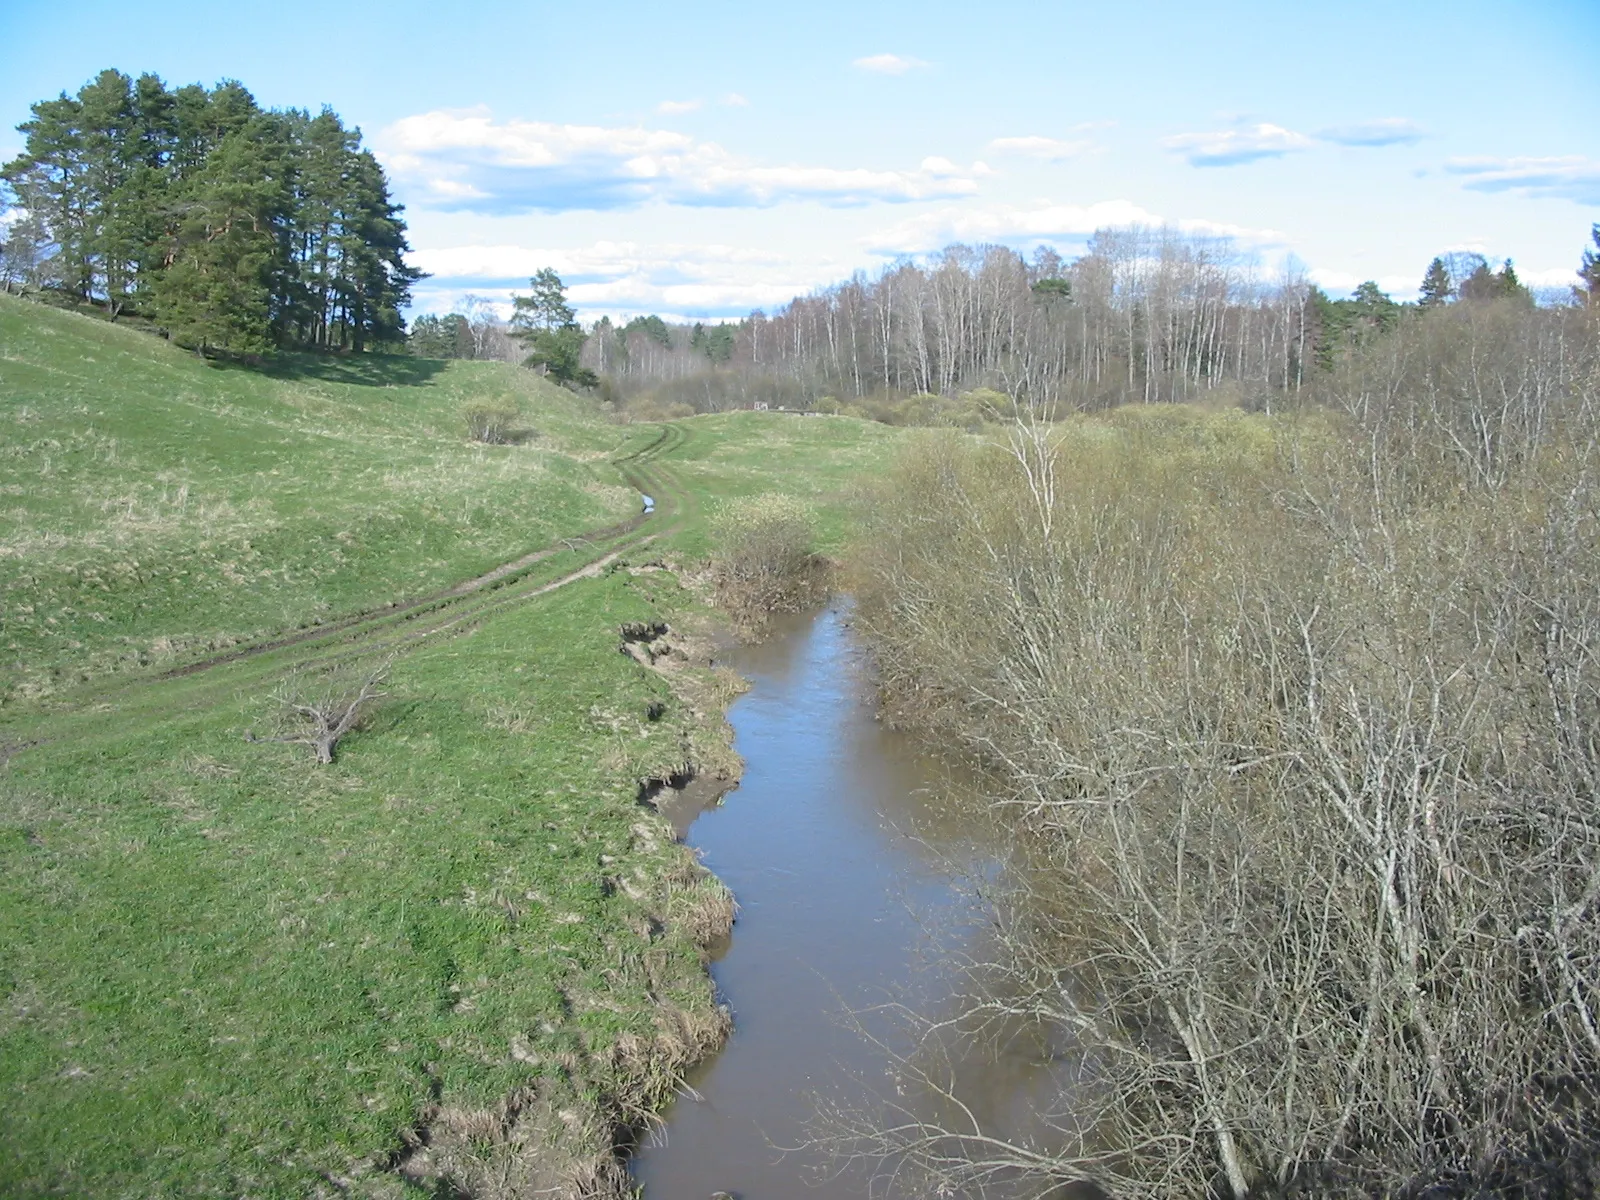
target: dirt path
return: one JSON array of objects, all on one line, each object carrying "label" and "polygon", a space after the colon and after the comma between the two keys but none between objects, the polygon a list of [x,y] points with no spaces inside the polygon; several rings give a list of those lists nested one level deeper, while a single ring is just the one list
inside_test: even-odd
[{"label": "dirt path", "polygon": [[[425,596],[393,600],[323,624],[239,646],[159,673],[95,680],[51,706],[54,715],[108,704],[119,696],[153,683],[198,675],[226,665],[285,650],[304,648],[307,654],[295,657],[295,665],[379,653],[395,653],[428,638],[458,631],[493,614],[602,572],[620,557],[676,530],[693,503],[664,462],[687,438],[680,426],[667,424],[646,445],[611,460],[631,489],[654,498],[654,507],[627,520],[577,534],[508,561],[484,573]],[[575,565],[553,578],[541,578],[540,565],[564,553],[575,556]],[[23,742],[7,748],[12,755],[35,743]]]}]

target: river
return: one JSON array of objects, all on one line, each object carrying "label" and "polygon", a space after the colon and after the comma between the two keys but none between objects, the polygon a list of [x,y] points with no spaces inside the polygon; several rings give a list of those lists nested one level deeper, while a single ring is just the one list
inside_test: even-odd
[{"label": "river", "polygon": [[[950,957],[982,938],[985,925],[959,882],[994,865],[970,805],[948,803],[953,788],[971,787],[907,737],[877,722],[846,608],[837,606],[778,623],[764,643],[738,649],[731,662],[753,685],[728,711],[746,771],[738,788],[705,812],[670,814],[739,901],[740,915],[729,944],[711,967],[719,992],[734,1012],[734,1033],[724,1050],[689,1076],[687,1089],[633,1157],[632,1169],[648,1200],[703,1200],[720,1191],[748,1200],[880,1197],[900,1195],[864,1161],[839,1166],[808,1142],[817,1096],[848,1109],[870,1106],[879,1095],[910,1106],[894,1059],[911,1051],[905,1024],[881,1009],[890,1000],[936,1014],[958,980]],[[1017,1041],[955,1062],[963,1098],[985,1123],[1002,1130],[1026,1129],[1048,1086],[1035,1044]]]}]

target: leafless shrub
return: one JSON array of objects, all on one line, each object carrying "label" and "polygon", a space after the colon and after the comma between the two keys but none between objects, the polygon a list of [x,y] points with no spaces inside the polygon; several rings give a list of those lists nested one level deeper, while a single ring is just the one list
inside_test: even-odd
[{"label": "leafless shrub", "polygon": [[1068,430],[1019,430],[1008,444],[975,451],[937,438],[920,445],[876,502],[858,568],[859,625],[875,647],[890,714],[965,744],[1006,782],[992,809],[1018,851],[997,906],[998,952],[972,976],[963,1029],[1029,1021],[1072,1048],[1074,1103],[1037,1144],[997,1138],[951,1096],[945,1118],[856,1127],[857,1145],[918,1173],[930,1193],[961,1194],[1003,1174],[1046,1187],[1090,1178],[1123,1197],[1398,1193],[1430,1185],[1489,1194],[1592,1194],[1600,1136],[1600,825],[1594,814],[1600,755],[1600,510],[1594,326],[1569,313],[1451,312],[1416,322],[1342,366],[1325,393],[1343,412],[1272,425],[1240,415],[1137,414]]},{"label": "leafless shrub", "polygon": [[311,747],[318,764],[331,764],[339,741],[358,726],[370,711],[373,704],[387,694],[381,690],[392,664],[392,658],[362,676],[334,673],[314,681],[294,675],[272,696],[279,708],[279,723],[284,732],[260,738],[248,729],[245,735],[247,741],[299,744]]},{"label": "leafless shrub", "polygon": [[799,610],[814,597],[823,567],[814,552],[814,526],[809,512],[799,502],[788,496],[769,494],[727,504],[713,518],[714,549],[711,560],[712,577],[722,603],[744,620],[759,620],[769,613]]},{"label": "leafless shrub", "polygon": [[470,439],[487,444],[507,444],[521,440],[527,433],[519,428],[519,410],[515,404],[507,401],[472,401],[463,406],[461,411]]}]

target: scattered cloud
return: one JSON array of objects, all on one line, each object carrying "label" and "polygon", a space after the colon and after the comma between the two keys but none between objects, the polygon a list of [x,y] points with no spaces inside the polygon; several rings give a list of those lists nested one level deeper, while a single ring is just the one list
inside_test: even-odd
[{"label": "scattered cloud", "polygon": [[1026,157],[1047,161],[1061,161],[1082,155],[1096,148],[1096,143],[1088,139],[1064,140],[1040,136],[1016,136],[993,139],[988,145],[988,149],[998,154]]},{"label": "scattered cloud", "polygon": [[509,313],[509,293],[526,287],[528,278],[543,267],[554,267],[568,285],[568,296],[584,320],[656,313],[668,318],[742,317],[757,307],[773,308],[848,274],[848,266],[830,259],[798,261],[781,254],[722,244],[651,244],[603,241],[580,247],[543,248],[514,245],[467,245],[414,252],[409,258],[431,276],[416,288],[415,312],[443,312],[459,308],[468,294],[487,295]]},{"label": "scattered cloud", "polygon": [[737,92],[727,92],[720,98],[719,103],[727,107],[749,107],[750,101],[744,96]]},{"label": "scattered cloud", "polygon": [[1186,233],[1230,238],[1247,247],[1281,246],[1287,239],[1281,233],[1198,219],[1169,220],[1127,200],[1119,199],[1086,205],[1040,204],[1032,206],[998,206],[986,209],[950,207],[919,215],[863,239],[866,250],[888,257],[932,252],[952,243],[1001,244],[1025,249],[1038,245],[1081,246],[1099,229],[1134,226],[1157,227],[1167,225]]},{"label": "scattered cloud", "polygon": [[915,170],[758,164],[681,132],[633,127],[607,127],[496,119],[482,108],[434,111],[405,118],[383,129],[373,143],[410,203],[445,209],[495,213],[617,209],[653,201],[692,206],[761,207],[788,201],[809,200],[832,206],[954,198],[975,193],[982,164],[964,170],[944,158],[928,158]]},{"label": "scattered cloud", "polygon": [[1404,118],[1391,117],[1326,128],[1317,132],[1314,137],[1320,141],[1352,147],[1379,147],[1391,145],[1415,143],[1425,137],[1425,131],[1414,121]]},{"label": "scattered cloud", "polygon": [[874,73],[892,75],[902,75],[914,69],[928,67],[929,63],[913,57],[907,57],[889,53],[883,53],[854,59],[851,64],[859,69]]},{"label": "scattered cloud", "polygon": [[1179,153],[1193,166],[1231,166],[1267,158],[1275,158],[1314,146],[1315,140],[1305,135],[1270,123],[1260,123],[1229,130],[1181,134],[1163,139],[1163,146]]},{"label": "scattered cloud", "polygon": [[1191,165],[1202,167],[1233,166],[1310,149],[1320,144],[1365,148],[1414,143],[1426,136],[1421,126],[1408,118],[1388,117],[1321,129],[1312,135],[1269,123],[1241,124],[1231,129],[1179,134],[1162,140],[1163,146],[1183,156]]},{"label": "scattered cloud", "polygon": [[680,115],[696,111],[703,107],[703,101],[697,98],[683,101],[665,100],[656,105],[657,112],[668,115]]},{"label": "scattered cloud", "polygon": [[1600,161],[1577,155],[1550,157],[1472,157],[1451,159],[1445,165],[1446,172],[1462,177],[1467,189],[1485,192],[1512,192],[1532,198],[1558,198],[1571,200],[1581,204],[1600,204]]}]

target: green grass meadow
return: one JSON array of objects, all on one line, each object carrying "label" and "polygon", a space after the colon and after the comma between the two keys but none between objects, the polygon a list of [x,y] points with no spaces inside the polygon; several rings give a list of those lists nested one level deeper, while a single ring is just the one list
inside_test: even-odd
[{"label": "green grass meadow", "polygon": [[[703,964],[706,919],[727,897],[637,796],[640,781],[728,755],[719,713],[733,683],[687,662],[674,680],[619,651],[621,625],[666,620],[677,628],[706,620],[697,600],[651,563],[668,547],[691,559],[706,548],[706,514],[725,498],[782,490],[803,498],[836,545],[851,478],[885,460],[893,432],[861,421],[737,413],[644,430],[605,424],[594,404],[507,365],[398,359],[286,360],[258,370],[210,365],[138,332],[0,297],[0,590],[7,685],[0,711],[0,1090],[0,1195],[121,1197],[492,1194],[472,1168],[521,1170],[525,1186],[570,1187],[582,1164],[609,1160],[615,1129],[666,1099],[686,1063],[713,1042],[720,1018]],[[296,682],[364,672],[388,662],[385,696],[322,768],[302,745],[246,741],[246,731],[273,732]],[[390,601],[434,592],[637,510],[613,457],[650,445],[667,448],[644,482],[662,494],[658,515],[637,533],[559,550],[510,583],[434,611],[383,617]],[[458,412],[465,400],[510,397],[536,435],[506,448],[468,443]],[[379,614],[342,630],[171,677],[165,671],[222,648],[363,612]],[[442,1183],[396,1169],[429,1124],[458,1131]],[[587,561],[605,569],[540,594]]]},{"label": "green grass meadow", "polygon": [[[153,663],[173,664],[235,641],[307,625],[375,603],[430,592],[569,534],[634,512],[635,496],[593,465],[621,445],[623,431],[602,422],[589,403],[508,364],[366,356],[348,359],[288,355],[263,371],[209,364],[146,334],[0,295],[0,695],[40,696],[83,677]],[[468,441],[459,408],[478,398],[514,400],[529,432],[521,445],[487,446]]]},{"label": "green grass meadow", "polygon": [[[711,516],[719,503],[776,492],[794,497],[810,509],[816,521],[819,550],[837,554],[847,541],[850,516],[859,484],[886,469],[907,432],[877,422],[848,416],[810,416],[797,413],[740,411],[690,418],[674,423],[686,433],[685,442],[673,452],[674,471],[687,492],[708,502],[694,513],[699,519]],[[707,520],[689,521],[676,543],[689,555],[703,554],[710,546]]]}]

